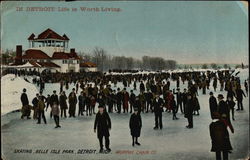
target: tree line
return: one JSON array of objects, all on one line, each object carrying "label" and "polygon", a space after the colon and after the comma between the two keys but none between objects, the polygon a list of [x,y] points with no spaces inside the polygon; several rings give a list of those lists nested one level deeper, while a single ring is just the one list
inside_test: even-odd
[{"label": "tree line", "polygon": [[106,71],[114,69],[130,70],[135,69],[145,70],[156,71],[167,69],[176,69],[177,67],[177,62],[173,60],[165,60],[165,59],[161,57],[143,56],[142,59],[136,59],[132,57],[118,56],[114,56],[107,54],[106,50],[102,49],[104,48],[95,47],[92,53],[88,53],[80,52],[81,57],[82,56],[85,61],[89,61],[93,62],[98,65],[97,66],[99,71]]}]

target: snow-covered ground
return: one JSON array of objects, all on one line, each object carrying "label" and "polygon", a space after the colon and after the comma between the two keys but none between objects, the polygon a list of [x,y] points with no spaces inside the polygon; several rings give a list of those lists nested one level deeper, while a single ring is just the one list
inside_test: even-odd
[{"label": "snow-covered ground", "polygon": [[[68,159],[78,160],[85,159],[89,160],[96,159],[104,160],[108,159],[123,160],[131,159],[135,160],[139,159],[150,160],[182,160],[199,160],[201,159],[206,160],[215,159],[215,154],[210,151],[211,145],[208,126],[211,122],[208,104],[209,95],[203,95],[199,92],[199,99],[201,107],[200,116],[194,116],[194,129],[186,129],[187,121],[180,112],[176,115],[181,119],[174,121],[172,119],[172,114],[163,112],[163,130],[153,130],[154,124],[154,115],[151,113],[142,114],[143,125],[140,139],[141,146],[132,147],[130,132],[128,127],[130,113],[120,114],[114,113],[110,114],[112,125],[110,140],[112,150],[111,154],[79,154],[78,151],[84,149],[99,150],[99,145],[96,134],[93,132],[94,116],[85,116],[73,118],[64,118],[60,119],[61,129],[54,129],[54,120],[49,118],[49,109],[46,113],[48,124],[43,124],[37,125],[35,120],[20,120],[20,113],[12,113],[1,116],[2,124],[2,148],[3,158],[9,160],[21,159],[30,160],[38,160],[51,159],[55,160]],[[236,121],[232,122],[235,129],[235,133],[230,135],[232,145],[234,150],[229,159],[245,159],[249,154],[249,99],[247,96],[243,102],[245,110],[234,113]],[[59,91],[59,83],[55,84],[46,84],[45,88],[44,95],[51,94],[53,90]],[[240,76],[243,82],[248,76],[248,70],[241,70]],[[32,153],[13,153],[19,149],[32,149]],[[37,150],[48,150],[48,153],[35,153]],[[60,150],[60,154],[50,153],[53,149]],[[62,153],[64,150],[73,150],[73,153]],[[176,82],[171,82],[171,89],[175,88]],[[66,92],[68,94],[74,86],[72,84]],[[30,100],[35,96],[36,90],[32,95],[28,95]],[[216,96],[221,93],[225,95],[227,93],[218,91],[215,94]],[[19,95],[17,95],[19,101],[21,91],[23,86],[22,85]],[[120,82],[117,87],[123,88]],[[187,85],[181,85],[181,90]]]},{"label": "snow-covered ground", "polygon": [[[20,99],[21,93],[23,92],[23,88],[26,88],[28,97],[33,97],[34,93],[37,93],[38,91],[36,87],[33,84],[26,81],[21,77],[15,77],[15,75],[13,74],[9,74],[4,76],[1,78],[1,115],[2,115],[15,110],[21,109],[22,105]],[[30,77],[27,77],[27,80],[31,82],[32,82]]]}]

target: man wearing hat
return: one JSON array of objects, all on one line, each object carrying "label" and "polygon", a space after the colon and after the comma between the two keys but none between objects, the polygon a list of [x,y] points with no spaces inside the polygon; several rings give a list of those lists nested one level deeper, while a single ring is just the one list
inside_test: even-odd
[{"label": "man wearing hat", "polygon": [[100,105],[99,104],[98,110],[99,108],[98,114],[97,112],[94,124],[94,131],[96,134],[96,128],[97,130],[97,136],[99,140],[100,148],[100,153],[103,153],[103,137],[105,137],[105,146],[107,150],[105,151],[109,152],[112,150],[109,147],[110,142],[109,138],[110,134],[109,135],[109,130],[111,130],[111,121],[109,116],[107,112],[105,111],[104,110],[104,106]]},{"label": "man wearing hat", "polygon": [[176,93],[174,88],[173,90],[173,94],[177,95],[176,96],[177,102],[176,108],[177,106],[176,110],[176,114],[178,111],[180,105],[180,107],[181,113],[185,113],[183,112],[182,103],[182,93],[180,92],[180,88],[177,88],[177,92]]},{"label": "man wearing hat", "polygon": [[29,106],[29,101],[26,93],[26,89],[24,87],[23,92],[21,96],[22,108],[22,114],[21,118],[22,120],[24,116],[27,116],[27,119],[30,119],[30,114],[31,110]]},{"label": "man wearing hat", "polygon": [[159,126],[161,130],[163,126],[162,124],[162,120],[163,104],[163,99],[158,96],[160,95],[156,94],[156,96],[154,100],[153,101],[154,110],[155,116],[155,125],[154,129],[158,129]]},{"label": "man wearing hat", "polygon": [[217,98],[218,98],[218,111],[221,116],[228,118],[229,116],[230,111],[228,106],[226,102],[222,99],[224,99],[224,96],[221,94],[219,94]]},{"label": "man wearing hat", "polygon": [[141,130],[142,124],[141,116],[138,112],[138,108],[134,108],[134,112],[131,116],[130,118],[129,125],[131,133],[132,139],[132,145],[133,147],[136,143],[136,145],[140,145],[140,143],[138,141],[138,137],[140,137]]},{"label": "man wearing hat", "polygon": [[213,92],[210,92],[209,96],[210,95],[209,101],[210,113],[212,120],[213,118],[212,116],[213,112],[217,112],[218,108],[217,103],[217,101],[213,94]]},{"label": "man wearing hat", "polygon": [[193,128],[193,117],[194,105],[195,105],[191,94],[189,92],[187,95],[187,102],[185,108],[185,118],[189,119],[188,120],[188,126],[187,124],[186,128]]},{"label": "man wearing hat", "polygon": [[[212,122],[209,126],[211,141],[212,143],[211,152],[215,152],[216,154],[216,160],[221,160],[221,154],[223,154],[223,160],[228,160],[228,153],[231,153],[232,147],[230,141],[229,134],[227,128],[228,124],[218,112],[214,112],[212,113],[212,117],[213,121]],[[234,133],[233,129],[232,131],[231,129],[232,133]]]},{"label": "man wearing hat", "polygon": [[218,105],[218,111],[221,116],[229,123],[229,126],[233,128],[232,123],[231,125],[230,114],[230,109],[227,103],[223,100],[224,98],[225,97],[221,94],[219,94],[218,97],[218,102],[219,100]]},{"label": "man wearing hat", "polygon": [[75,119],[75,113],[76,109],[77,99],[75,91],[75,88],[73,88],[71,93],[70,93],[68,98],[69,104],[69,117],[72,117],[72,115]]}]

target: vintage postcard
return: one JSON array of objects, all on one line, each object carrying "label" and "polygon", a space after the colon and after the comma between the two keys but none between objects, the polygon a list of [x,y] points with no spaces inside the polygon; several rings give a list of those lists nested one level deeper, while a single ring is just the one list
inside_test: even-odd
[{"label": "vintage postcard", "polygon": [[248,1],[243,1],[1,1],[1,159],[6,160],[160,160],[249,160],[249,50]]}]

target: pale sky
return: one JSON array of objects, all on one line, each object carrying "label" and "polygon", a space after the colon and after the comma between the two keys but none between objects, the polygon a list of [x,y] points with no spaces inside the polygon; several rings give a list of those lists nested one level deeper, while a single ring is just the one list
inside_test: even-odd
[{"label": "pale sky", "polygon": [[[182,2],[161,1],[155,2],[141,1],[135,2],[131,1],[95,2],[80,1],[70,2],[2,2],[1,15],[1,40],[2,50],[10,49],[14,49],[17,44],[23,45],[24,49],[28,49],[28,43],[27,39],[31,33],[38,34],[49,28],[61,35],[66,34],[70,39],[70,47],[80,51],[90,53],[96,45],[106,50],[108,54],[115,55],[131,56],[136,58],[140,58],[145,55],[150,56],[159,56],[168,59],[173,59],[180,63],[184,63],[188,64],[193,63],[248,63],[248,14],[247,7],[242,7],[239,2],[231,1],[226,2],[222,1],[218,2],[214,1]],[[66,7],[70,8],[75,7],[79,9],[75,12],[28,12],[24,11],[20,12],[15,11],[17,6],[22,7]],[[109,7],[120,8],[122,12],[81,12],[78,7]]]}]

